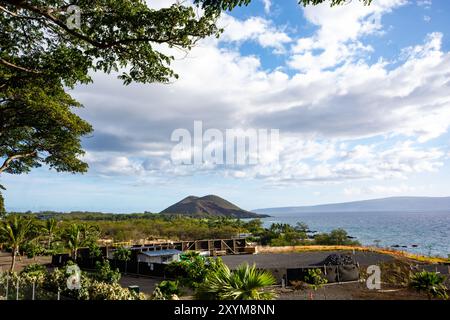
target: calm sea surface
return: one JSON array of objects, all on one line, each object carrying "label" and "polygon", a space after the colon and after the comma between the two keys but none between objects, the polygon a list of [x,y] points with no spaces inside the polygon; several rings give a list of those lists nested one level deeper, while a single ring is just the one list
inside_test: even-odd
[{"label": "calm sea surface", "polygon": [[[436,213],[424,212],[419,213],[415,212],[371,212],[359,213],[352,212],[344,213],[340,212],[338,213],[299,213],[271,214],[272,217],[262,219],[264,226],[268,227],[273,223],[288,223],[294,225],[298,222],[304,222],[308,225],[310,229],[320,232],[327,232],[337,228],[343,228],[352,236],[356,237],[358,241],[364,245],[374,245],[376,240],[380,240],[379,245],[385,247],[390,247],[394,245],[407,246],[407,248],[400,248],[398,249],[416,253],[437,255],[447,257],[450,253],[450,212],[440,212]],[[411,246],[417,244],[417,248]]]}]

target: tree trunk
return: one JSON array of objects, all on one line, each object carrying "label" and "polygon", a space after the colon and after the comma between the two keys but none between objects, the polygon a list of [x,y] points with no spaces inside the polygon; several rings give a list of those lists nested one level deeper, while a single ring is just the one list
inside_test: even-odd
[{"label": "tree trunk", "polygon": [[15,264],[16,260],[16,252],[19,250],[15,247],[13,247],[12,250],[12,260],[10,270],[11,272],[14,271]]}]

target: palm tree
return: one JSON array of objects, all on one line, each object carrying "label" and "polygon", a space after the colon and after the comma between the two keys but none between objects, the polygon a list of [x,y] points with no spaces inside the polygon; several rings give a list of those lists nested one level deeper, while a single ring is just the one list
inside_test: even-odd
[{"label": "palm tree", "polygon": [[57,230],[58,222],[53,218],[49,218],[51,219],[46,220],[45,224],[42,229],[43,229],[47,238],[47,249],[51,249],[51,246],[55,235]]},{"label": "palm tree", "polygon": [[14,216],[14,217],[1,222],[0,227],[0,237],[7,245],[11,247],[12,251],[12,259],[11,264],[10,271],[14,270],[17,255],[21,246],[28,241],[31,241],[36,235],[34,231],[35,225],[32,219],[27,218],[19,216]]},{"label": "palm tree", "polygon": [[69,249],[71,254],[72,259],[75,261],[77,260],[78,250],[83,247],[89,246],[89,245],[97,240],[98,236],[98,227],[94,226],[89,226],[82,224],[72,224],[62,233],[61,237],[67,249]]},{"label": "palm tree", "polygon": [[219,262],[216,270],[208,275],[203,283],[199,288],[197,292],[197,296],[202,299],[219,300],[272,300],[275,296],[273,291],[267,289],[267,287],[275,284],[275,280],[272,274],[267,271],[257,269],[255,265],[251,266],[245,263],[232,272],[223,262]]},{"label": "palm tree", "polygon": [[114,258],[114,259],[125,262],[125,275],[127,272],[127,262],[131,259],[131,255],[132,253],[130,249],[124,247],[120,247],[116,249],[113,254]]},{"label": "palm tree", "polygon": [[76,261],[77,257],[77,253],[82,244],[82,238],[80,225],[76,224],[71,224],[68,228],[64,230],[61,236],[61,238],[63,241],[66,248],[70,250],[71,257]]}]

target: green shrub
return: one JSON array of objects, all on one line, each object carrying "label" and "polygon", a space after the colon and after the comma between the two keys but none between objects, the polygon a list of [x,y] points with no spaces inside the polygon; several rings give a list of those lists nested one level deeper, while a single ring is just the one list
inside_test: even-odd
[{"label": "green shrub", "polygon": [[96,272],[93,277],[94,279],[98,281],[112,284],[113,283],[118,283],[121,277],[121,275],[118,268],[115,270],[111,269],[110,265],[109,260],[105,259],[106,260],[96,262]]},{"label": "green shrub", "polygon": [[158,284],[153,294],[155,300],[171,300],[176,296],[178,297],[181,293],[181,291],[179,287],[179,282],[177,281],[171,281],[165,280]]},{"label": "green shrub", "polygon": [[317,290],[322,287],[322,286],[328,282],[329,281],[325,278],[320,269],[309,269],[307,274],[305,277],[305,282],[309,285],[311,289],[316,290]]},{"label": "green shrub", "polygon": [[218,268],[213,272],[210,273],[199,287],[196,293],[197,298],[211,300],[270,300],[275,297],[275,293],[267,287],[274,285],[276,281],[272,274],[265,270],[258,270],[255,265],[251,266],[244,264],[240,266],[235,270],[231,271],[224,263],[219,260]]},{"label": "green shrub", "polygon": [[35,273],[43,274],[47,272],[47,270],[46,266],[39,264],[32,264],[25,266],[20,273],[21,275],[24,274],[37,274]]},{"label": "green shrub", "polygon": [[[101,273],[106,273],[99,277],[97,273],[91,279],[87,273],[82,271],[79,273],[80,287],[79,289],[70,289],[68,286],[68,280],[75,274],[68,269],[69,268],[77,265],[70,262],[65,267],[60,269],[56,268],[52,273],[48,273],[44,283],[44,288],[49,291],[56,293],[59,291],[62,297],[78,300],[142,300],[146,299],[145,294],[138,294],[126,288],[122,288],[119,284],[115,282],[118,279],[110,274],[116,272],[109,269],[109,263],[106,261],[100,265]],[[108,282],[99,281],[99,279],[103,277],[113,282],[108,283]]]},{"label": "green shrub", "polygon": [[439,274],[434,272],[423,271],[412,275],[410,285],[412,288],[420,292],[425,292],[428,296],[429,299],[434,298],[448,299],[447,288],[444,283],[445,283],[445,277]]},{"label": "green shrub", "polygon": [[116,249],[115,250],[113,254],[115,260],[116,259],[120,261],[129,261],[131,258],[131,253],[132,253],[130,249],[124,247],[120,247]]},{"label": "green shrub", "polygon": [[121,287],[119,284],[115,283],[110,284],[103,282],[93,281],[88,289],[89,295],[89,300],[145,300],[145,295],[141,293],[137,293],[130,290],[126,288]]},{"label": "green shrub", "polygon": [[21,250],[27,257],[28,258],[33,258],[37,256],[43,255],[45,252],[45,250],[43,246],[42,246],[38,243],[33,241],[29,241],[29,242],[23,244],[21,248]]},{"label": "green shrub", "polygon": [[210,258],[206,258],[200,255],[196,252],[186,252],[181,257],[181,261],[177,261],[170,263],[167,267],[167,271],[178,278],[181,285],[195,290],[204,280],[208,274],[215,269],[216,264],[216,260]]},{"label": "green shrub", "polygon": [[352,240],[348,237],[348,233],[343,229],[337,229],[333,230],[329,233],[325,233],[317,234],[314,238],[314,240],[315,244],[322,245],[359,245],[359,241]]}]

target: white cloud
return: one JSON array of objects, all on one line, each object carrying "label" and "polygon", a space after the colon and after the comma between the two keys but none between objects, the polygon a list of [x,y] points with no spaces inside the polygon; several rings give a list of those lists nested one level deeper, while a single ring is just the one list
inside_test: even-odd
[{"label": "white cloud", "polygon": [[[382,145],[365,148],[364,146],[359,145],[336,154],[337,146],[329,142],[318,144],[314,142],[306,142],[292,146],[292,142],[287,140],[281,154],[281,160],[278,165],[266,166],[256,166],[246,169],[245,178],[264,178],[272,182],[280,183],[319,182],[334,182],[375,179],[381,180],[390,179],[404,179],[412,174],[426,172],[436,172],[443,164],[444,152],[436,148],[427,149],[422,147],[415,146],[409,141],[389,147]],[[314,144],[314,149],[308,146]],[[243,175],[242,170],[238,171]]]},{"label": "white cloud", "polygon": [[219,25],[225,29],[224,33],[220,36],[220,41],[229,42],[241,42],[250,40],[255,41],[264,48],[273,48],[275,53],[284,53],[286,44],[292,41],[288,34],[281,29],[275,27],[271,21],[260,17],[251,17],[242,21],[235,18],[229,15],[225,14],[221,17]]},{"label": "white cloud", "polygon": [[383,14],[390,12],[394,9],[408,2],[405,0],[382,0],[375,1],[369,6],[363,6],[357,1],[350,2],[343,6],[338,6],[330,10],[328,2],[317,6],[310,6],[305,8],[304,13],[305,18],[311,23],[318,27],[317,31],[312,37],[298,39],[296,44],[292,47],[293,54],[289,62],[289,66],[303,72],[307,72],[313,70],[321,70],[337,66],[344,62],[347,62],[365,55],[373,50],[372,46],[365,45],[359,40],[361,36],[382,32],[381,18]]},{"label": "white cloud", "polygon": [[[310,64],[318,63],[318,68],[306,67],[300,73],[290,76],[279,69],[263,71],[259,57],[241,55],[236,49],[220,48],[220,42],[212,39],[201,42],[187,57],[175,61],[173,66],[182,78],[169,85],[154,84],[150,85],[133,84],[126,87],[110,76],[96,74],[94,84],[77,88],[73,94],[87,106],[79,113],[96,127],[94,137],[85,141],[91,157],[87,159],[93,171],[104,175],[159,176],[171,177],[198,174],[215,174],[242,179],[260,179],[268,183],[280,185],[295,183],[332,183],[359,180],[405,179],[417,173],[435,172],[441,168],[446,154],[442,147],[429,147],[426,142],[447,132],[450,126],[450,54],[442,50],[442,33],[431,33],[422,44],[404,49],[395,66],[383,60],[372,64],[352,59],[355,52],[370,49],[358,39],[363,34],[383,31],[379,22],[380,15],[403,3],[403,1],[381,1],[368,13],[351,5],[348,17],[336,17],[320,6],[319,12],[305,11],[311,20],[322,25],[316,36],[298,40],[296,51],[311,55]],[[169,158],[171,149],[170,134],[176,127],[192,130],[193,120],[202,120],[205,127],[223,129],[239,127],[273,128],[280,129],[282,143],[279,163],[251,166],[223,167],[206,164],[202,167],[172,166]],[[264,46],[281,49],[289,39],[275,36],[279,31],[266,20],[255,17],[242,21],[227,16],[228,28],[221,41],[238,42],[253,40]],[[345,34],[331,35],[332,26],[344,23],[341,19],[348,21],[350,28]],[[331,53],[315,55],[316,39],[324,49],[330,42]],[[337,53],[345,63],[331,70],[322,69],[334,61]],[[366,143],[365,138],[377,138],[377,142]]]},{"label": "white cloud", "polygon": [[[259,114],[254,122],[260,125],[270,125],[294,132],[319,135],[325,137],[358,138],[389,134],[416,137],[422,142],[438,137],[449,130],[450,106],[449,88],[450,54],[441,51],[441,33],[432,33],[426,40],[425,44],[406,49],[403,53],[403,63],[392,69],[384,60],[371,65],[361,62],[345,65],[334,70],[321,72],[315,71],[294,76],[284,87],[264,99],[268,103],[254,104]],[[276,101],[278,107],[272,108],[271,101]]]}]

